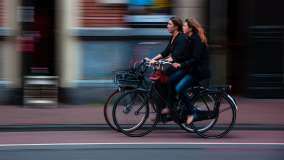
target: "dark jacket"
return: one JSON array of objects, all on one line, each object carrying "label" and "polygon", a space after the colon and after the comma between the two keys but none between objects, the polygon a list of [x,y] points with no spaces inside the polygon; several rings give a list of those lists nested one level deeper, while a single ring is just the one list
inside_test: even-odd
[{"label": "dark jacket", "polygon": [[[186,38],[182,33],[178,33],[178,34],[175,38],[172,44],[171,45],[171,41],[173,37],[173,36],[170,37],[169,42],[165,50],[161,53],[160,53],[162,56],[164,58],[171,54],[172,59],[173,58],[176,58],[181,56],[185,54],[186,53],[185,51],[186,47],[188,44],[188,42]],[[178,70],[180,70],[180,68],[176,69],[171,66],[165,70],[165,71],[168,77],[169,76]]]},{"label": "dark jacket", "polygon": [[184,51],[187,45],[187,40],[185,36],[181,33],[178,33],[178,34],[175,38],[172,44],[171,45],[171,41],[173,37],[173,36],[170,37],[169,42],[166,48],[161,54],[163,58],[167,57],[168,55],[172,54],[172,58],[178,57],[182,56],[185,52]]},{"label": "dark jacket", "polygon": [[188,44],[185,50],[186,54],[183,54],[183,56],[173,58],[173,62],[175,62],[180,63],[182,71],[182,74],[186,75],[184,74],[190,75],[197,78],[206,79],[210,79],[211,77],[211,71],[209,65],[209,56],[206,44],[202,43],[200,37],[193,33],[190,37],[187,37],[188,40]]}]

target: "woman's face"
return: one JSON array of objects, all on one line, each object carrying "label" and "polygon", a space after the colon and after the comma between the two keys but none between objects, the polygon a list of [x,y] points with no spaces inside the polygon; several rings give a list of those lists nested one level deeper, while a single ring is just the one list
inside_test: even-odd
[{"label": "woman's face", "polygon": [[173,24],[171,20],[169,20],[167,27],[168,28],[168,32],[172,34],[174,33],[174,32],[178,27]]},{"label": "woman's face", "polygon": [[187,22],[184,22],[184,24],[182,28],[183,30],[183,34],[187,35],[188,34],[192,31],[192,28],[189,28]]}]

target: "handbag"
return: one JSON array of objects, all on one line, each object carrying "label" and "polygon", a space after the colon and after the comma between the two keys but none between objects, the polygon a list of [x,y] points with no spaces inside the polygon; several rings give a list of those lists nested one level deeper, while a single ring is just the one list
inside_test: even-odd
[{"label": "handbag", "polygon": [[151,80],[157,83],[163,84],[167,84],[167,80],[168,78],[165,71],[162,70],[158,68],[156,68],[150,76],[150,80]]}]

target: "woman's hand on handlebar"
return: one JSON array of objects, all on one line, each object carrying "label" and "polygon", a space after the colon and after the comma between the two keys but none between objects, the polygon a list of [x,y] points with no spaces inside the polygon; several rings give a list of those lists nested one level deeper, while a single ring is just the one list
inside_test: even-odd
[{"label": "woman's hand on handlebar", "polygon": [[158,64],[158,62],[156,60],[152,59],[151,59],[149,63],[151,65],[149,66],[154,65]]},{"label": "woman's hand on handlebar", "polygon": [[172,57],[170,57],[166,59],[168,62],[173,62],[173,61]]},{"label": "woman's hand on handlebar", "polygon": [[172,66],[173,67],[177,69],[179,67],[181,67],[180,63],[173,63]]},{"label": "woman's hand on handlebar", "polygon": [[157,65],[159,63],[157,61],[153,59],[149,59],[147,56],[145,59],[144,57],[144,60],[149,61],[149,65],[151,66],[152,65]]}]

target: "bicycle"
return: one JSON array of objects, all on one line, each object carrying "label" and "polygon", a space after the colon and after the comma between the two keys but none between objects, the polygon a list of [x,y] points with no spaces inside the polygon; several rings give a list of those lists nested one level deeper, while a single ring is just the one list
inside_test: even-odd
[{"label": "bicycle", "polygon": [[[117,98],[121,95],[126,91],[128,91],[137,88],[149,89],[150,87],[144,77],[144,75],[148,67],[145,60],[142,60],[140,64],[137,68],[135,66],[137,62],[135,64],[132,70],[128,71],[114,71],[112,72],[113,82],[114,83],[118,85],[118,89],[114,90],[108,97],[105,102],[104,107],[104,117],[107,123],[110,127],[116,131],[119,131],[113,122],[112,116],[110,116],[110,112],[112,112],[113,106],[113,104]],[[145,120],[145,116],[136,126],[132,126],[128,128],[123,129],[129,132],[133,131],[137,129],[142,125]],[[195,132],[193,129],[181,124],[181,128],[191,133]],[[153,87],[153,88],[155,91],[156,96],[160,98],[163,102],[164,100],[155,87]],[[209,123],[209,125],[204,127],[204,129],[200,129],[201,132],[205,132],[209,127],[215,123]],[[163,121],[172,121],[172,117],[162,117]],[[194,89],[188,90],[188,94],[193,93],[194,93]],[[165,102],[163,104],[159,104],[159,106],[164,106]],[[178,96],[177,99],[179,99]],[[176,100],[179,101],[181,100]]]},{"label": "bicycle", "polygon": [[[218,86],[201,87],[199,84],[191,88],[193,96],[192,97],[192,101],[195,111],[198,116],[187,128],[192,130],[202,137],[209,138],[219,138],[224,136],[233,128],[236,118],[236,114],[237,106],[234,99],[219,88],[228,86],[216,85]],[[157,99],[162,97],[157,97],[158,93],[155,93],[155,89],[153,87],[155,83],[153,81],[149,90],[139,88],[123,93],[116,101],[113,107],[113,120],[116,127],[124,134],[133,137],[139,137],[144,136],[151,132],[156,126],[160,119],[160,107]],[[187,116],[186,107],[179,101],[174,104],[174,109],[169,106],[173,111],[171,117],[175,123],[185,126]],[[124,129],[138,124],[139,128],[131,132]],[[130,117],[128,121],[129,123],[121,122],[121,119],[126,119],[126,117]],[[164,61],[159,61],[159,65],[165,65]],[[213,87],[217,87],[219,90],[209,90]],[[147,119],[142,122],[144,123],[139,123],[141,118]],[[126,108],[129,112],[125,113]],[[218,121],[220,124],[216,125]]]}]

